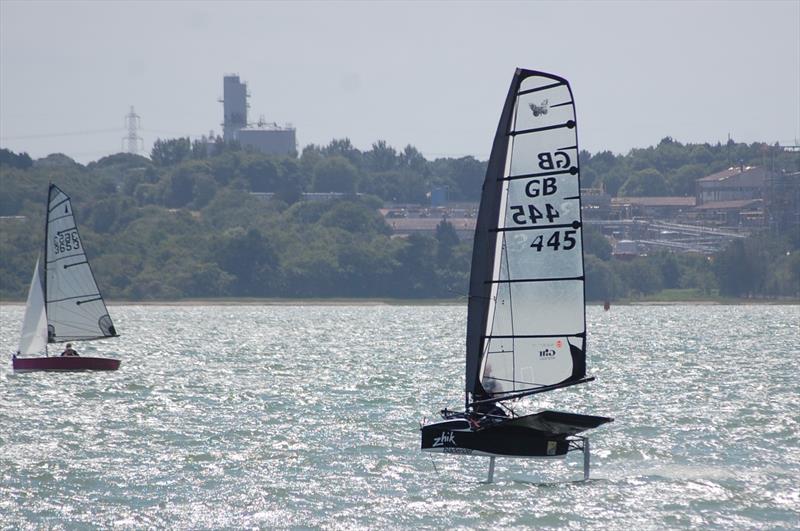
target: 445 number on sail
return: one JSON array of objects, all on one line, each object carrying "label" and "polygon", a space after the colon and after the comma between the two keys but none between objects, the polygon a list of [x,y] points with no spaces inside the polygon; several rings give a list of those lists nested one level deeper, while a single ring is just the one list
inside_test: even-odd
[{"label": "445 number on sail", "polygon": [[576,240],[574,237],[576,230],[566,230],[562,232],[557,230],[550,235],[545,244],[544,241],[544,235],[538,235],[533,241],[530,246],[540,252],[547,247],[551,248],[555,251],[562,250],[567,251],[576,247]]}]

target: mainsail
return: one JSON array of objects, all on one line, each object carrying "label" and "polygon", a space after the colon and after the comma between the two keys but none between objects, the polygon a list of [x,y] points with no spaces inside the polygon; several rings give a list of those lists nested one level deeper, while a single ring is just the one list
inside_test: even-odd
[{"label": "mainsail", "polygon": [[28,356],[45,350],[47,342],[47,321],[45,311],[44,297],[41,280],[39,273],[40,264],[38,258],[37,260],[27,298],[25,314],[23,320],[20,342],[18,352],[24,356]]},{"label": "mainsail", "polygon": [[58,342],[95,339],[117,335],[96,282],[84,251],[84,247],[74,219],[70,198],[56,186],[51,184],[49,189],[45,247],[45,297],[48,328],[48,343]]},{"label": "mainsail", "polygon": [[574,102],[569,84],[561,77],[535,71],[517,70],[508,93],[495,138],[484,184],[474,240],[468,313],[466,380],[467,401],[506,396],[579,381],[585,376],[585,326],[584,281],[578,152]]}]

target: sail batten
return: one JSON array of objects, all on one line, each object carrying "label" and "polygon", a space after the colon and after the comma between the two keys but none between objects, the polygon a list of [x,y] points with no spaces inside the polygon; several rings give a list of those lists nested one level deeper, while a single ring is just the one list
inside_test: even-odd
[{"label": "sail batten", "polygon": [[497,131],[484,183],[473,251],[468,322],[466,391],[474,400],[517,393],[535,386],[558,386],[585,377],[585,317],[583,251],[578,152],[574,100],[568,81],[557,76],[533,71],[518,70],[512,81]]},{"label": "sail batten", "polygon": [[[573,175],[577,174],[577,167],[572,167],[565,170],[554,171],[535,173],[523,175],[518,175],[500,178],[501,181],[508,181],[522,179],[526,179],[538,177],[543,177],[563,175],[569,174]],[[574,149],[572,148],[561,148],[561,150]]]},{"label": "sail batten", "polygon": [[[581,333],[553,334],[536,334],[526,335],[520,334],[498,335],[491,335],[481,336],[485,339],[514,339],[537,338],[553,338],[574,337],[585,337],[585,333]],[[496,351],[490,353],[505,352],[503,351]]]},{"label": "sail batten", "polygon": [[580,228],[580,224],[577,224],[574,222],[565,224],[544,225],[540,226],[520,227],[499,227],[495,229],[491,229],[490,232],[509,232],[516,231],[535,230],[539,230],[557,228]]},{"label": "sail batten", "polygon": [[570,129],[574,129],[577,125],[573,122],[566,122],[562,124],[557,124],[538,128],[534,128],[516,131],[512,131],[508,133],[511,136],[518,136],[533,133],[551,131],[557,129],[565,128]]},{"label": "sail batten", "polygon": [[519,91],[518,94],[520,96],[531,93],[538,92],[550,89],[561,86],[565,83],[558,82],[552,84],[540,87]]},{"label": "sail batten", "polygon": [[508,279],[498,279],[488,280],[484,282],[491,283],[507,283],[530,282],[555,282],[560,281],[579,280],[583,280],[586,278],[583,276],[576,276],[572,277],[559,277],[537,278],[530,278]]}]

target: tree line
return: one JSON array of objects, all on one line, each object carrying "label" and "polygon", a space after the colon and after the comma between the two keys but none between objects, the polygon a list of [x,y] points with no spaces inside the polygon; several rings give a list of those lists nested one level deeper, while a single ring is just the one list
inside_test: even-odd
[{"label": "tree line", "polygon": [[[326,146],[308,146],[298,155],[273,157],[245,150],[234,144],[191,142],[187,139],[157,140],[149,158],[120,153],[83,165],[59,153],[32,162],[29,156],[0,149],[0,217],[0,298],[23,299],[41,242],[47,181],[55,182],[72,197],[82,237],[86,243],[99,284],[108,298],[134,300],[227,297],[338,297],[457,298],[467,295],[472,240],[460,241],[452,225],[443,221],[432,236],[394,237],[377,209],[388,203],[425,203],[433,187],[446,187],[451,200],[478,201],[486,164],[471,157],[427,160],[412,145],[398,151],[379,140],[367,152],[354,148],[348,139],[334,140]],[[710,257],[661,253],[628,261],[613,259],[608,241],[589,225],[585,231],[587,297],[593,301],[646,296],[668,288],[695,289],[702,293],[742,297],[800,296],[800,236],[759,234]],[[763,144],[723,146],[685,145],[666,139],[654,148],[635,150],[625,156],[581,153],[584,184],[609,186],[619,168],[660,171],[662,175],[678,175],[674,167],[703,151],[722,156],[728,151],[740,157],[763,157]],[[303,192],[338,192],[340,198],[326,201],[302,200]],[[269,192],[269,199],[250,192]]]}]

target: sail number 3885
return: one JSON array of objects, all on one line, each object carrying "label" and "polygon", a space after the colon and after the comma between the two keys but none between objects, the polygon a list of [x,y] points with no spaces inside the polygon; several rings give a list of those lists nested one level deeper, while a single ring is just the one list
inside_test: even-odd
[{"label": "sail number 3885", "polygon": [[59,234],[53,237],[54,251],[56,255],[62,253],[80,249],[80,243],[77,232],[76,230],[71,232]]}]

